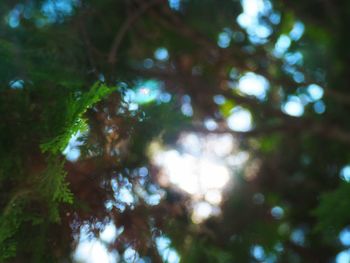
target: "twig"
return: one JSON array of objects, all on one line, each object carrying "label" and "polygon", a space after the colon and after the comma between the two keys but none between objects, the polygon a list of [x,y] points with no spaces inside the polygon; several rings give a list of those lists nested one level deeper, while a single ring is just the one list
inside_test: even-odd
[{"label": "twig", "polygon": [[123,39],[125,35],[131,26],[136,22],[138,18],[142,15],[149,9],[153,6],[162,2],[164,0],[154,0],[149,2],[144,5],[140,6],[140,8],[124,22],[120,29],[117,33],[113,41],[108,57],[108,62],[112,64],[116,64],[117,54],[118,50]]}]

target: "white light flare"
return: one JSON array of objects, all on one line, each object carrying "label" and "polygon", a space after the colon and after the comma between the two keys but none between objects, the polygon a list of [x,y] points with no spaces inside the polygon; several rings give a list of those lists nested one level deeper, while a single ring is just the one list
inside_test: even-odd
[{"label": "white light flare", "polygon": [[252,72],[249,72],[240,78],[238,88],[242,93],[252,96],[254,96],[260,100],[264,100],[266,96],[266,93],[269,87],[269,84],[266,78],[260,75],[256,74]]},{"label": "white light flare", "polygon": [[247,110],[239,106],[238,106],[233,109],[231,114],[227,119],[227,123],[228,127],[234,131],[241,132],[246,132],[250,131],[253,127],[253,121],[251,113]]},{"label": "white light flare", "polygon": [[192,196],[192,204],[193,212],[192,219],[195,223],[199,223],[210,216],[219,214],[220,210],[218,206],[222,200],[222,191],[228,184],[232,183],[231,172],[230,156],[234,156],[234,152],[238,153],[237,144],[232,135],[228,134],[217,135],[213,134],[205,135],[201,135],[194,133],[186,133],[180,136],[176,149],[162,150],[158,149],[152,153],[153,162],[161,169],[161,177],[159,183],[165,186],[172,184],[183,190]]}]

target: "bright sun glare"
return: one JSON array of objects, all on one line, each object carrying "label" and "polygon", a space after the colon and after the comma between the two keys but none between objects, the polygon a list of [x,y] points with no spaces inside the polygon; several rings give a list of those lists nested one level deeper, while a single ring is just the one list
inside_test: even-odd
[{"label": "bright sun glare", "polygon": [[193,203],[193,213],[192,218],[195,223],[199,223],[210,216],[220,213],[219,205],[222,199],[222,191],[228,184],[233,183],[232,175],[232,171],[241,167],[248,158],[248,154],[238,150],[237,143],[232,135],[228,134],[214,135],[216,134],[203,135],[192,133],[183,133],[180,137],[176,148],[171,149],[161,150],[156,145],[150,146],[158,149],[153,151],[153,160],[155,164],[161,168],[161,174],[159,180],[161,185],[173,185],[181,189],[191,195]]}]

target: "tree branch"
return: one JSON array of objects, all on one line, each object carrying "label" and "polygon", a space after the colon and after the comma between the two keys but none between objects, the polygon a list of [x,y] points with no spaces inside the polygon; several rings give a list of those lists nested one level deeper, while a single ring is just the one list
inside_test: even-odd
[{"label": "tree branch", "polygon": [[[272,116],[277,118],[281,122],[276,126],[263,127],[262,130],[258,129],[255,131],[247,132],[243,133],[235,132],[229,129],[223,129],[217,132],[225,133],[226,132],[247,136],[254,136],[271,132],[283,131],[304,132],[309,132],[313,134],[316,134],[325,138],[333,139],[339,142],[345,143],[350,145],[350,132],[325,121],[321,122],[309,117],[296,117],[285,114],[279,109],[274,107],[269,104],[259,101],[252,97],[239,95],[223,84],[219,90],[222,95],[228,99],[233,100],[236,104],[244,106],[254,110],[255,112],[260,113],[266,116]],[[197,79],[201,77],[191,75],[181,76],[175,72],[172,72],[164,70],[134,70],[141,76],[153,77],[165,81],[170,81],[180,84],[186,83],[186,78]],[[208,86],[208,83],[200,82],[200,89],[203,89],[204,85],[206,85],[208,90],[218,90]],[[190,88],[194,89],[197,87],[193,86]],[[196,81],[192,81],[191,83],[196,83]]]},{"label": "tree branch", "polygon": [[125,35],[130,28],[138,19],[140,17],[148,10],[152,7],[162,2],[164,2],[164,0],[154,0],[142,5],[141,5],[139,9],[134,12],[136,13],[133,14],[126,20],[117,33],[113,41],[108,57],[108,62],[112,64],[112,65],[116,63],[117,55],[118,50],[123,39]]}]

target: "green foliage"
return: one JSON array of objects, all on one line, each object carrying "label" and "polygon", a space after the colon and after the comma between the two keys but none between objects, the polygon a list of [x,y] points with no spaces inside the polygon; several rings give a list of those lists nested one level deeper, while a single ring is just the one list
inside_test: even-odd
[{"label": "green foliage", "polygon": [[233,258],[231,254],[227,251],[225,249],[221,249],[215,246],[210,246],[210,242],[206,242],[203,240],[193,240],[189,249],[189,250],[184,253],[181,262],[186,263],[202,262],[225,263],[233,262]]},{"label": "green foliage", "polygon": [[[54,154],[56,154],[64,150],[67,145],[70,137],[80,131],[81,132],[86,131],[88,127],[85,120],[83,116],[87,109],[91,108],[92,106],[115,90],[115,89],[107,87],[106,85],[99,83],[95,83],[89,91],[80,95],[76,95],[70,94],[64,101],[63,105],[58,105],[61,110],[64,110],[64,113],[52,111],[50,108],[50,114],[58,114],[63,117],[59,121],[59,123],[56,122],[54,125],[59,127],[54,136],[46,142],[42,143],[41,146],[42,151],[45,152],[49,151]],[[53,116],[56,121],[58,119]]]},{"label": "green foliage", "polygon": [[350,205],[350,184],[343,182],[337,189],[331,192],[322,194],[320,199],[320,203],[318,207],[314,210],[312,212],[313,215],[317,216],[318,223],[315,229],[316,231],[329,230],[333,230],[334,232],[338,232],[349,223],[350,219],[349,209]]},{"label": "green foliage", "polygon": [[223,116],[227,117],[231,114],[232,110],[234,107],[235,106],[233,101],[232,100],[228,100],[226,101],[220,106],[220,110]]},{"label": "green foliage", "polygon": [[[87,0],[78,5],[63,1],[69,15],[49,7],[51,14],[45,14],[45,5],[56,1],[0,1],[0,226],[0,261],[33,262],[70,261],[72,236],[78,237],[81,224],[89,225],[97,237],[104,222],[114,222],[123,230],[117,241],[109,246],[122,254],[128,246],[157,263],[157,249],[152,249],[154,236],[165,234],[179,253],[183,262],[249,262],[264,261],[254,257],[250,249],[257,244],[263,248],[266,261],[287,262],[331,262],[339,251],[338,231],[349,224],[350,184],[343,183],[338,186],[340,168],[349,162],[348,145],[350,141],[348,79],[349,57],[349,3],[326,1],[264,1],[266,9],[253,18],[241,16],[242,8],[239,0],[196,0],[180,1],[180,10],[169,9],[168,1],[114,0]],[[249,152],[249,159],[243,169],[236,169],[236,156],[232,155],[223,162],[231,164],[233,188],[228,185],[220,207],[221,213],[199,224],[190,221],[194,202],[188,195],[163,180],[164,173],[150,161],[145,150],[154,139],[170,146],[177,141],[179,133],[191,131],[195,127],[193,132],[233,134],[236,150]],[[248,71],[264,76],[269,83],[265,99],[240,91],[239,79]],[[232,132],[226,122],[235,107],[244,107],[253,115],[252,132]],[[86,131],[78,162],[65,160],[62,154],[72,136]],[[144,100],[127,103],[123,92],[110,87],[122,82],[137,83],[136,90]],[[287,116],[284,103],[292,96],[301,102],[305,113],[298,117]],[[312,82],[323,87],[323,97],[313,100],[307,90]],[[297,21],[303,22],[305,30],[300,40],[289,34]],[[148,204],[143,195],[160,191],[160,204]],[[121,199],[120,189],[126,190],[134,199],[131,205]],[[148,93],[146,78],[157,83],[156,95]],[[295,229],[302,229],[303,243],[295,241],[292,234]],[[157,58],[156,50],[161,47],[168,52],[166,58]],[[185,118],[183,106],[191,107],[194,116]],[[281,210],[281,216],[274,216],[271,209],[277,205]],[[223,96],[223,103],[213,100],[214,95]],[[204,201],[204,197],[197,195],[194,201]],[[249,29],[249,21],[257,26]],[[220,39],[227,43],[220,45]]]},{"label": "green foliage", "polygon": [[[52,95],[44,90],[29,87],[23,91],[19,90],[15,97],[10,95],[6,97],[12,100],[5,102],[14,107],[20,107],[17,113],[22,119],[33,118],[30,114],[36,102],[31,94],[37,94],[46,99],[47,106],[39,109],[41,118],[36,127],[25,130],[23,121],[17,123],[20,130],[46,142],[41,144],[41,148],[44,153],[49,152],[44,170],[38,173],[32,174],[20,169],[22,165],[24,156],[19,155],[19,147],[27,144],[25,137],[21,137],[17,131],[18,144],[8,146],[9,151],[1,159],[4,165],[0,169],[0,179],[4,183],[16,182],[19,186],[8,193],[2,202],[6,204],[0,217],[0,262],[15,255],[17,246],[16,236],[23,224],[41,225],[45,222],[44,218],[48,218],[48,223],[60,223],[60,204],[73,204],[73,196],[65,179],[66,175],[64,168],[64,162],[61,157],[61,153],[67,145],[70,138],[79,131],[87,130],[86,120],[83,113],[116,89],[97,83],[86,93],[69,91],[62,87],[57,92],[61,95],[54,98],[57,100],[52,100]],[[11,127],[4,125],[0,125],[3,145],[9,141],[13,141]],[[46,209],[37,211],[30,206],[39,205]],[[17,170],[17,178],[11,174]],[[28,176],[24,179],[20,178],[20,174]],[[26,180],[25,183],[16,180]]]},{"label": "green foliage", "polygon": [[280,142],[280,135],[278,135],[272,134],[272,135],[262,138],[261,138],[259,147],[261,151],[267,154],[267,153],[275,151],[278,146]]},{"label": "green foliage", "polygon": [[63,166],[65,162],[60,161],[56,158],[50,158],[46,169],[43,173],[39,175],[38,190],[42,196],[43,200],[47,200],[49,209],[49,216],[54,223],[59,221],[58,205],[61,203],[73,204],[73,196],[69,189],[69,184],[65,181],[66,173]]},{"label": "green foliage", "polygon": [[7,259],[16,256],[16,245],[17,241],[13,237],[18,230],[24,218],[23,211],[24,199],[18,195],[13,198],[3,212],[0,217],[0,262],[4,262]]},{"label": "green foliage", "polygon": [[[17,235],[21,226],[26,223],[33,225],[40,225],[45,222],[44,218],[48,218],[48,222],[55,223],[59,222],[60,218],[59,213],[59,205],[62,203],[67,203],[71,204],[73,201],[73,197],[65,180],[65,176],[66,174],[63,168],[63,162],[58,160],[57,158],[51,157],[49,161],[46,169],[43,173],[36,175],[33,185],[29,188],[20,189],[14,192],[10,200],[0,216],[0,243],[1,253],[0,262],[15,255],[17,244],[15,236]],[[43,211],[32,211],[31,206],[34,204],[46,204],[43,206],[47,207],[47,212]]]}]

